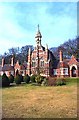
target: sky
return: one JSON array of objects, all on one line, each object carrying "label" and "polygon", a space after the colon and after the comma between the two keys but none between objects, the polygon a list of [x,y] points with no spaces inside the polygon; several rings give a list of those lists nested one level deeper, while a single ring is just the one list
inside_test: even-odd
[{"label": "sky", "polygon": [[56,47],[62,44],[70,39],[74,39],[77,35],[77,3],[75,2],[0,2],[0,54],[3,54],[4,52],[8,52],[8,49],[14,47],[20,47],[27,45],[31,45],[35,46],[36,45],[35,36],[37,32],[37,26],[39,23],[39,28],[42,35],[42,44],[44,47],[47,43],[49,48],[54,47]]}]

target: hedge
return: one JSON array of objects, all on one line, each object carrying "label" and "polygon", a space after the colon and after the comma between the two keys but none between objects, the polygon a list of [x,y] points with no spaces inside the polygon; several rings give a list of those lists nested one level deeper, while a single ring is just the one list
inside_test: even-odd
[{"label": "hedge", "polygon": [[2,87],[8,87],[10,84],[9,79],[6,75],[5,72],[2,76]]}]

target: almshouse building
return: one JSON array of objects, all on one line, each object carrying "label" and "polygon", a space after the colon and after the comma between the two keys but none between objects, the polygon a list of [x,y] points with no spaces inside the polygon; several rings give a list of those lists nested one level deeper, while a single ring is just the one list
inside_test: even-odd
[{"label": "almshouse building", "polygon": [[42,76],[46,76],[46,77],[50,76],[55,77],[79,77],[79,59],[77,59],[72,55],[71,59],[63,59],[63,54],[62,50],[60,50],[59,55],[59,60],[58,62],[52,52],[48,49],[48,45],[45,46],[47,47],[42,46],[41,39],[42,41],[42,36],[38,25],[38,30],[35,37],[36,41],[36,45],[33,51],[31,53],[31,49],[29,47],[28,56],[28,60],[27,64],[26,62],[21,65],[20,66],[18,59],[16,63],[14,63],[14,59],[12,56],[11,60],[11,64],[5,64],[5,60],[6,59],[2,58],[2,65],[0,65],[0,75],[3,75],[3,73],[6,73],[7,77],[8,76],[11,74],[15,76],[18,74],[18,73],[23,75],[24,76],[26,74],[30,75],[37,74],[41,74]]},{"label": "almshouse building", "polygon": [[34,74],[39,74],[39,73],[44,76],[49,76],[53,74],[53,68],[56,64],[56,59],[52,53],[48,48],[48,45],[45,46],[47,47],[43,47],[41,41],[42,37],[41,33],[39,29],[39,25],[38,28],[38,30],[36,36],[35,37],[36,41],[36,45],[33,52],[31,54],[31,50],[29,49],[28,57],[27,70],[29,75]]}]

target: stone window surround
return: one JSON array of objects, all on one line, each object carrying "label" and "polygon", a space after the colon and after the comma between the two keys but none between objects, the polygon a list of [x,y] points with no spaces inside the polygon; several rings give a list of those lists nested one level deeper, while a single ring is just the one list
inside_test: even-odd
[{"label": "stone window surround", "polygon": [[72,67],[75,67],[77,71],[78,68],[76,64],[72,64],[71,66],[70,64],[70,70],[72,70]]}]

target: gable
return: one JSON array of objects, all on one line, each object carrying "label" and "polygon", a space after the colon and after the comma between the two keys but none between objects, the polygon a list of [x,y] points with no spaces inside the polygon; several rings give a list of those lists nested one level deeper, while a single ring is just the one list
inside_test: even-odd
[{"label": "gable", "polygon": [[20,69],[20,66],[18,62],[15,64],[15,69]]},{"label": "gable", "polygon": [[14,67],[9,64],[5,64],[2,68],[2,71],[13,71],[14,69]]},{"label": "gable", "polygon": [[78,64],[78,63],[75,57],[74,58],[73,54],[68,64],[70,65],[74,64]]},{"label": "gable", "polygon": [[[37,55],[37,51],[36,46],[31,55],[31,57],[32,59],[36,59]],[[40,46],[39,49],[39,56],[41,57],[45,55],[46,53],[42,48],[42,46]]]}]

